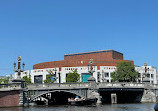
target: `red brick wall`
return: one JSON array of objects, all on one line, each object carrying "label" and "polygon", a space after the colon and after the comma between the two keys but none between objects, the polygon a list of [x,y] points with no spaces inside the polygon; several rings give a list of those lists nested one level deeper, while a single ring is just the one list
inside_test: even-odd
[{"label": "red brick wall", "polygon": [[[56,61],[40,63],[33,66],[33,69],[39,69],[50,68],[59,67],[61,70],[61,67],[72,67],[83,66],[87,66],[89,63],[90,59],[93,59],[94,63],[94,65],[99,66],[97,67],[102,66],[116,66],[118,62],[124,61],[123,60],[123,54],[116,51],[112,51],[114,50],[110,51],[106,51],[94,53],[86,53],[67,55],[64,56],[64,60],[62,61]],[[131,61],[132,63],[134,62],[132,61]]]},{"label": "red brick wall", "polygon": [[[64,56],[64,60],[90,60],[92,58],[95,60],[112,60],[113,58],[113,51],[109,52],[103,52],[93,53],[89,53],[85,54],[87,53],[83,54],[85,53],[81,54],[67,55]],[[117,53],[118,56],[115,56],[116,59],[120,59],[119,55],[122,56],[124,55]],[[115,51],[114,55],[116,53]]]},{"label": "red brick wall", "polygon": [[123,54],[118,54],[120,53],[113,52],[112,57],[114,59],[119,59],[123,60]]},{"label": "red brick wall", "polygon": [[19,106],[19,101],[20,103],[19,98],[20,98],[19,95],[19,91],[1,91],[0,94],[0,107],[4,107],[13,106]]},{"label": "red brick wall", "polygon": [[[89,64],[89,60],[67,60],[63,61],[60,61],[48,62],[37,64],[33,66],[33,69],[39,69],[50,68],[59,67],[61,70],[61,67],[74,67],[83,66],[87,66]],[[100,66],[116,66],[118,62],[124,61],[119,59],[114,59],[112,60],[101,60],[103,61],[97,60],[99,61],[94,60],[94,65],[99,67]],[[133,61],[129,61],[133,63],[131,64],[134,64]],[[128,61],[127,59],[126,61]]]}]

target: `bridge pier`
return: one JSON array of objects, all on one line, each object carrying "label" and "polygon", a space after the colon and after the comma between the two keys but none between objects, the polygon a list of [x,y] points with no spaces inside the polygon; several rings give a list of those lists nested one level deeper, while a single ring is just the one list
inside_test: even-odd
[{"label": "bridge pier", "polygon": [[141,102],[156,102],[156,94],[151,90],[144,90],[143,96],[142,97]]},{"label": "bridge pier", "polygon": [[111,96],[111,103],[113,104],[117,104],[117,97],[116,93],[112,93]]},{"label": "bridge pier", "polygon": [[97,98],[97,104],[101,104],[102,102],[101,101],[101,97],[97,90],[96,90],[90,89],[92,90],[88,90],[88,97],[86,98]]}]

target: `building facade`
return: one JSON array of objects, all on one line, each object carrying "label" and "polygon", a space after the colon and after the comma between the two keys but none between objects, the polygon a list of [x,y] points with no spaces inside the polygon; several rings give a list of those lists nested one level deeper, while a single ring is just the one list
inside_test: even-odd
[{"label": "building facade", "polygon": [[[96,82],[112,82],[111,75],[111,73],[115,71],[117,63],[123,61],[128,61],[132,63],[134,66],[134,62],[130,60],[124,60],[123,58],[123,54],[119,52],[112,50],[103,50],[101,51],[97,51],[80,53],[70,54],[65,54],[64,56],[64,60],[59,61],[55,61],[47,62],[36,64],[33,66],[33,70],[29,71],[24,72],[21,76],[25,76],[27,72],[27,76],[30,75],[31,75],[32,84],[33,83],[44,83],[44,80],[46,80],[46,76],[50,73],[47,72],[52,71],[54,75],[55,76],[51,79],[53,80],[57,83],[61,82],[62,83],[66,82],[66,77],[68,73],[73,71],[76,69],[77,71],[80,75],[80,81],[78,82],[87,82],[90,75],[89,70],[90,60],[93,60],[93,66],[92,66],[94,71],[93,76],[96,80]],[[152,83],[156,84],[157,82],[157,70],[156,68],[151,66],[147,66],[148,68],[148,78],[150,79],[150,83]],[[139,77],[138,82],[143,82],[144,66],[140,67],[136,66],[135,68],[139,73]]]}]

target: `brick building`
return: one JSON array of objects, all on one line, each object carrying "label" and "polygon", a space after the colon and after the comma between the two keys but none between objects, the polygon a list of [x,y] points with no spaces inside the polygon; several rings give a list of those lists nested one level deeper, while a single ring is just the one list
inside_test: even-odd
[{"label": "brick building", "polygon": [[[33,69],[38,69],[53,68],[58,67],[60,71],[61,71],[62,66],[63,67],[78,67],[87,66],[91,58],[92,59],[93,59],[95,66],[97,66],[97,70],[100,70],[100,66],[116,66],[117,63],[121,61],[123,61],[123,54],[119,52],[112,50],[103,50],[101,51],[86,52],[82,53],[69,54],[65,54],[64,56],[64,60],[60,61],[55,61],[47,62],[36,64],[33,66]],[[129,61],[132,62],[133,64],[133,61]]]},{"label": "brick building", "polygon": [[135,62],[128,60],[123,60],[123,54],[114,50],[102,50],[100,51],[86,52],[82,53],[66,54],[64,56],[64,60],[59,61],[55,61],[47,62],[36,64],[33,66],[33,70],[31,70],[31,72],[32,82],[41,83],[45,80],[49,70],[52,70],[55,74],[56,72],[56,82],[58,82],[59,75],[58,74],[60,71],[61,83],[66,82],[66,75],[70,72],[76,69],[80,75],[80,82],[87,82],[87,81],[90,76],[90,75],[88,72],[88,67],[90,59],[93,59],[93,68],[95,72],[93,74],[94,77],[96,78],[97,82],[102,82],[106,81],[107,82],[111,82],[111,78],[110,76],[111,72],[115,71],[116,66],[118,62],[124,61],[128,61],[132,62],[133,65],[134,63]]}]

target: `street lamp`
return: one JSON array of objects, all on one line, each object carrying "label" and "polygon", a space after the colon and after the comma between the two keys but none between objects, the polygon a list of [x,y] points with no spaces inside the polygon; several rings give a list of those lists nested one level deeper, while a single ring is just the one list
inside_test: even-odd
[{"label": "street lamp", "polygon": [[21,59],[22,61],[21,56],[19,56],[17,60],[18,62],[18,68],[16,70],[16,63],[15,62],[13,63],[14,67],[14,72],[17,72],[17,78],[11,81],[14,82],[20,82],[21,86],[21,88],[24,88],[24,83],[25,81],[21,79],[21,72],[24,72],[24,69],[25,65],[23,61],[22,67],[23,65],[23,70],[21,70]]},{"label": "street lamp", "polygon": [[59,78],[58,76],[59,80],[59,88],[60,86],[61,81],[60,74],[61,74],[59,70],[58,74]]},{"label": "street lamp", "polygon": [[[88,69],[89,71],[88,72],[90,73],[90,77],[88,78],[88,82],[96,82],[96,80],[93,76],[93,72],[95,72],[93,69],[93,63],[94,63],[93,59],[90,59],[89,64],[91,65],[88,65]],[[95,66],[94,65],[94,67],[95,67]]]},{"label": "street lamp", "polygon": [[14,72],[16,69],[16,63],[14,62],[13,66],[14,64]]},{"label": "street lamp", "polygon": [[23,65],[23,70],[21,70],[21,59],[22,61],[21,56],[19,56],[17,60],[18,62],[18,69],[16,69],[16,63],[15,62],[13,63],[14,67],[14,72],[17,72],[18,73],[17,78],[18,79],[20,80],[21,78],[21,72],[24,72],[24,68],[25,66],[24,61],[22,65]]},{"label": "street lamp", "polygon": [[142,79],[143,82],[145,83],[149,83],[150,81],[148,77],[147,76],[147,72],[149,68],[147,68],[147,63],[145,61],[144,65],[145,69],[144,67],[144,73]]},{"label": "street lamp", "polygon": [[25,63],[23,62],[22,66],[23,64],[23,70],[24,72]]},{"label": "street lamp", "polygon": [[106,81],[105,80],[104,74],[104,70],[102,70],[102,82]]}]

